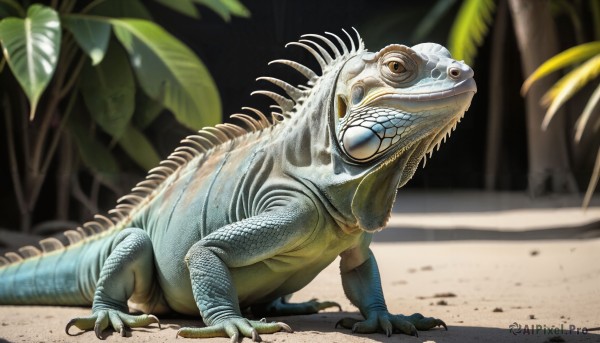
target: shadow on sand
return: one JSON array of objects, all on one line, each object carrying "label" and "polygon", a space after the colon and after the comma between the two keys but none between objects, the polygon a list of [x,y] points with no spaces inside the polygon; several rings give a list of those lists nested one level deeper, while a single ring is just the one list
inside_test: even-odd
[{"label": "shadow on sand", "polygon": [[[584,333],[569,332],[569,327],[565,326],[563,332],[544,332],[542,328],[536,332],[533,328],[525,331],[522,327],[520,332],[511,332],[509,327],[503,328],[460,326],[449,325],[447,331],[440,327],[425,331],[419,331],[419,337],[414,337],[402,334],[395,334],[387,338],[383,333],[367,334],[354,334],[349,330],[341,328],[335,328],[335,324],[344,317],[361,318],[360,314],[356,312],[344,312],[327,312],[311,315],[266,318],[270,321],[282,321],[291,326],[294,330],[293,336],[309,336],[313,338],[306,337],[306,341],[337,342],[435,342],[439,343],[446,342],[513,342],[517,343],[526,342],[542,343],[547,342],[600,342],[600,328],[596,328],[595,331]],[[175,334],[180,327],[189,326],[202,326],[198,320],[191,317],[172,316],[161,319],[163,330],[170,329]],[[274,341],[283,341],[280,335],[276,336],[262,335],[263,341],[267,342]],[[332,340],[330,333],[341,335]]]}]

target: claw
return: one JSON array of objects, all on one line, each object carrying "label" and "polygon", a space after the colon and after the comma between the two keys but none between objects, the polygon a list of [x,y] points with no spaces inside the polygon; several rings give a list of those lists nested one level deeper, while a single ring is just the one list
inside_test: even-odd
[{"label": "claw", "polygon": [[353,329],[354,326],[359,320],[352,318],[342,318],[335,324],[335,328],[337,328],[339,326],[346,329]]},{"label": "claw", "polygon": [[102,332],[102,330],[98,322],[96,325],[95,323],[94,330],[95,334],[98,339],[103,340],[103,338],[101,334]]},{"label": "claw", "polygon": [[158,325],[159,330],[162,330],[161,325],[159,319],[155,316],[150,314],[150,315],[147,316],[155,321],[153,322],[155,323],[159,324]]},{"label": "claw", "polygon": [[69,333],[69,329],[73,326],[76,320],[77,319],[73,319],[69,321],[65,328],[65,333],[70,336],[74,336],[74,335]]},{"label": "claw", "polygon": [[448,330],[448,328],[444,321],[440,320],[440,324],[438,324],[444,327],[447,332]]},{"label": "claw", "polygon": [[263,323],[266,323],[267,322],[266,318],[261,318],[259,321]]},{"label": "claw", "polygon": [[262,342],[262,340],[257,331],[254,329],[252,332],[252,341],[257,342]]},{"label": "claw", "polygon": [[415,337],[419,337],[418,334],[418,333],[417,329],[413,327],[411,331],[411,335]]},{"label": "claw", "polygon": [[337,307],[339,312],[343,311],[342,310],[342,308],[340,304],[336,302],[324,302],[320,304],[320,309],[324,309],[332,307]]},{"label": "claw", "polygon": [[292,328],[288,325],[285,323],[281,322],[277,322],[277,323],[283,330],[284,331],[288,333],[292,333],[294,332]]},{"label": "claw", "polygon": [[389,337],[392,335],[393,327],[391,323],[388,318],[384,317],[380,317],[379,320],[379,325],[383,330],[387,337]]},{"label": "claw", "polygon": [[230,342],[233,343],[237,343],[239,339],[239,335],[236,333],[232,335],[231,338]]}]

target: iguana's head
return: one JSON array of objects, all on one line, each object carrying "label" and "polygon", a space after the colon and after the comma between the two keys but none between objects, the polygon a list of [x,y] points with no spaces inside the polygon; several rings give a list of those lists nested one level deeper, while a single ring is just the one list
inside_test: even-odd
[{"label": "iguana's head", "polygon": [[426,43],[410,47],[394,44],[386,47],[377,52],[363,52],[348,60],[338,75],[331,124],[339,153],[346,164],[354,170],[363,170],[360,181],[352,201],[352,211],[362,229],[369,231],[380,229],[385,225],[398,188],[412,177],[420,161],[449,135],[469,107],[476,88],[472,69],[463,62],[454,60],[446,48],[438,44]]},{"label": "iguana's head", "polygon": [[320,76],[305,66],[289,60],[275,60],[295,69],[310,80],[306,86],[297,88],[278,79],[264,78],[286,91],[291,100],[269,91],[256,92],[273,98],[282,110],[283,124],[279,131],[277,144],[282,150],[285,173],[314,186],[325,197],[341,228],[348,232],[355,232],[357,228],[370,232],[383,228],[389,218],[397,190],[413,176],[420,161],[449,135],[469,107],[476,88],[472,69],[461,61],[454,60],[447,49],[438,44],[426,43],[410,47],[397,44],[389,45],[377,52],[367,52],[360,36],[356,41],[345,31],[350,40],[350,47],[338,36],[328,33],[340,46],[324,36],[311,34],[289,44],[303,47],[315,57],[323,72]]},{"label": "iguana's head", "polygon": [[[350,162],[358,164],[368,164],[374,161],[393,159],[408,147],[421,142],[429,143],[425,152],[430,151],[448,135],[464,115],[476,90],[472,69],[462,62],[452,59],[449,52],[441,44],[425,43],[410,48],[403,45],[390,45],[375,53],[365,53],[354,58],[346,63],[339,76],[336,89],[335,109],[337,114],[336,127],[336,136],[341,149]],[[419,161],[422,156],[415,156]]]}]

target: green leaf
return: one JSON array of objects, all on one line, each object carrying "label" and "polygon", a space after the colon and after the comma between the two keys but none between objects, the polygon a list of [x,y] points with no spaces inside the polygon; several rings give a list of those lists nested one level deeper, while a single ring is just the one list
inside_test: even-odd
[{"label": "green leaf", "polygon": [[599,54],[570,72],[554,84],[554,86],[546,93],[542,99],[542,103],[551,103],[545,115],[542,124],[542,126],[545,130],[559,108],[587,83],[592,79],[596,78],[600,73],[600,54]]},{"label": "green leaf", "polygon": [[198,10],[194,4],[192,0],[155,0],[155,1],[180,13],[193,18],[199,18],[199,14]]},{"label": "green leaf", "polygon": [[199,4],[201,4],[209,8],[215,12],[220,16],[226,21],[230,21],[232,14],[237,16],[244,17],[250,17],[250,12],[237,0],[191,0]]},{"label": "green leaf", "polygon": [[161,103],[150,98],[143,92],[136,92],[136,102],[133,120],[137,128],[143,129],[147,128],[158,116],[164,108]]},{"label": "green leaf", "polygon": [[96,65],[102,61],[107,49],[110,37],[111,25],[104,20],[99,20],[93,16],[75,15],[65,15],[62,19],[63,26],[72,33],[76,41],[82,49],[92,60],[92,65]]},{"label": "green leaf", "polygon": [[582,206],[584,209],[588,208],[591,201],[592,196],[597,186],[598,182],[600,178],[600,150],[599,148],[596,158],[594,167],[591,178],[586,191]]},{"label": "green leaf", "polygon": [[104,60],[97,66],[86,65],[82,71],[80,87],[85,103],[92,117],[100,126],[106,132],[118,139],[123,135],[133,115],[135,103],[135,83],[133,74],[129,65],[128,56],[120,46],[112,44]]},{"label": "green leaf", "polygon": [[221,16],[223,20],[228,21],[226,22],[230,21],[231,17],[229,9],[219,0],[192,0],[195,2],[202,5],[207,7],[212,10],[220,16]]},{"label": "green leaf", "polygon": [[537,68],[525,81],[521,89],[521,93],[524,95],[534,82],[551,73],[570,65],[586,60],[595,55],[600,54],[600,41],[596,41],[594,42],[586,43],[568,49],[550,58]]},{"label": "green leaf", "polygon": [[578,142],[580,141],[584,130],[592,114],[597,112],[594,111],[600,102],[600,83],[596,88],[593,93],[590,97],[582,113],[577,122],[576,127],[575,141]]},{"label": "green leaf", "polygon": [[449,49],[454,59],[458,60],[462,60],[471,65],[476,55],[478,47],[483,43],[483,40],[487,33],[490,25],[493,19],[492,16],[495,9],[495,4],[494,0],[464,0],[451,29],[449,39]]},{"label": "green leaf", "polygon": [[202,127],[214,125],[220,121],[221,107],[219,96],[214,82],[207,69],[191,50],[159,26],[149,21],[133,19],[112,19],[115,34],[125,48],[129,52],[131,63],[141,87],[150,97],[160,102],[173,113],[179,122],[192,129],[196,130]]},{"label": "green leaf", "polygon": [[138,130],[131,125],[128,125],[125,133],[119,141],[119,144],[128,155],[141,167],[147,171],[158,165],[160,161],[160,157],[146,137]]},{"label": "green leaf", "polygon": [[221,0],[221,1],[225,6],[233,15],[241,17],[246,17],[244,18],[250,17],[250,11],[238,0]]},{"label": "green leaf", "polygon": [[26,18],[5,18],[0,23],[0,42],[2,43],[4,55],[12,72],[28,97],[31,104],[30,119],[34,118],[36,108],[40,97],[54,74],[60,50],[61,36],[61,24],[57,13],[51,8],[37,4],[29,7]]},{"label": "green leaf", "polygon": [[89,123],[85,121],[86,116],[71,115],[69,117],[68,128],[70,133],[75,140],[79,154],[84,164],[89,168],[95,172],[103,174],[109,177],[118,173],[119,169],[118,165],[111,153],[106,147],[95,139],[94,136],[89,134]]}]

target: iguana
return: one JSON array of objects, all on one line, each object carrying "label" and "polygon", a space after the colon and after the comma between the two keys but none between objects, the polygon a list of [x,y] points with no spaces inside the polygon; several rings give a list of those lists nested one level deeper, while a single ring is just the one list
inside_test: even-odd
[{"label": "iguana", "polygon": [[230,117],[240,120],[240,125],[222,124],[207,128],[182,140],[181,145],[113,208],[108,217],[99,215],[76,230],[64,232],[70,243],[65,247],[54,237],[40,242],[41,250],[30,245],[0,258],[0,304],[92,305],[92,315],[68,321],[66,332],[73,326],[83,330],[94,330],[98,339],[109,325],[123,335],[128,327],[140,327],[159,322],[153,314],[172,312],[201,316],[207,327],[182,327],[176,335],[186,337],[231,337],[232,343],[245,336],[260,342],[260,334],[292,330],[284,323],[245,319],[242,312],[249,309],[257,317],[316,313],[324,308],[339,306],[332,302],[288,303],[288,295],[302,288],[339,255],[343,290],[365,320],[345,318],[337,324],[358,333],[399,332],[413,335],[437,326],[447,326],[442,320],[415,314],[408,316],[389,314],[384,300],[377,263],[369,247],[373,233],[385,228],[398,189],[411,178],[420,162],[449,136],[468,108],[476,89],[471,67],[453,59],[445,47],[430,42],[410,47],[393,43],[376,52],[367,51],[357,31],[357,39],[346,32],[348,42],[331,33],[305,35],[297,42],[288,43],[305,49],[314,56],[322,71],[321,75],[292,60],[271,61],[291,67],[308,79],[307,84],[296,87],[278,79],[267,77],[258,78],[280,87],[288,96],[269,91],[254,92],[270,97],[277,103],[270,122],[261,111],[251,108]]}]

